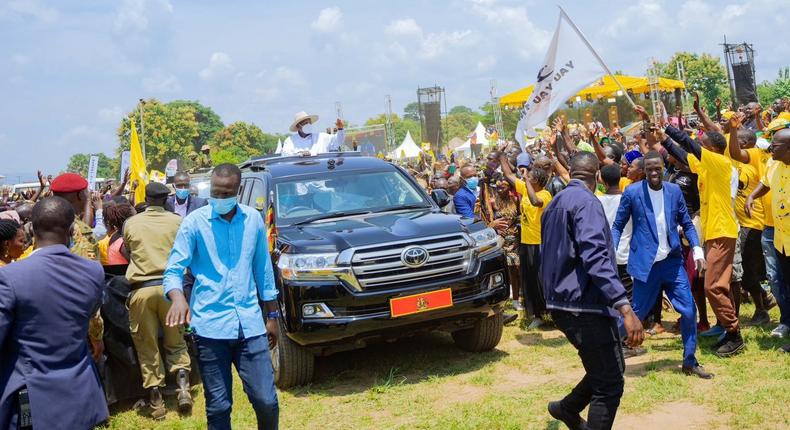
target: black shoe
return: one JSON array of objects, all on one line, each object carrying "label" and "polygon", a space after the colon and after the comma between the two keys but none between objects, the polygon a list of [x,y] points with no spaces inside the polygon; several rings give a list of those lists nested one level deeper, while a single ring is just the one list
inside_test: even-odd
[{"label": "black shoe", "polygon": [[179,369],[176,376],[177,383],[178,387],[177,392],[178,408],[180,413],[187,414],[191,412],[193,404],[193,402],[190,390],[189,379],[189,373],[184,369]]},{"label": "black shoe", "polygon": [[745,348],[745,345],[742,337],[740,331],[734,332],[728,332],[725,336],[724,340],[724,344],[716,350],[716,354],[720,357],[728,357],[738,353]]},{"label": "black shoe", "polygon": [[513,322],[518,318],[518,314],[504,313],[503,316],[503,325],[507,325]]},{"label": "black shoe", "polygon": [[790,353],[790,344],[787,344],[779,348],[779,350],[785,353]]},{"label": "black shoe", "polygon": [[727,341],[727,332],[725,332],[711,348],[715,351],[722,347]]},{"label": "black shoe", "polygon": [[754,315],[750,321],[752,325],[760,325],[769,324],[771,321],[770,316],[767,311],[763,310],[757,310]]},{"label": "black shoe", "polygon": [[682,370],[685,375],[692,375],[697,376],[702,379],[712,379],[714,376],[714,374],[705,371],[703,367],[699,365],[694,366],[683,366]]},{"label": "black shoe", "polygon": [[149,390],[149,405],[150,410],[151,418],[155,420],[163,420],[166,414],[166,410],[163,398],[161,393],[158,387],[154,387]]},{"label": "black shoe", "polygon": [[624,359],[626,359],[646,354],[646,349],[639,347],[632,347],[625,345],[623,345],[623,351]]},{"label": "black shoe", "polygon": [[559,401],[552,402],[549,402],[547,408],[550,415],[554,418],[562,422],[571,430],[584,430],[586,427],[586,422],[578,413],[574,414],[564,409]]}]

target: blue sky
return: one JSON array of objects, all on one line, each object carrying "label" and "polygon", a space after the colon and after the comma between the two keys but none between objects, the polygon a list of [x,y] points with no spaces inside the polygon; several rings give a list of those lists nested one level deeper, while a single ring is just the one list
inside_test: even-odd
[{"label": "blue sky", "polygon": [[[531,83],[555,26],[558,12],[553,3],[530,0],[368,1],[319,1],[95,0],[1,0],[0,13],[0,89],[5,97],[0,105],[0,174],[9,175],[8,182],[34,178],[38,168],[55,174],[64,168],[70,155],[77,152],[105,152],[112,156],[116,144],[115,131],[121,118],[139,98],[194,99],[212,107],[226,123],[241,120],[253,122],[268,132],[286,132],[295,112],[303,110],[321,115],[320,127],[331,124],[336,100],[342,102],[344,117],[357,124],[384,111],[384,96],[390,94],[395,112],[416,99],[416,87],[438,84],[446,88],[448,107],[461,104],[476,108],[488,100],[490,79],[496,79],[500,95]],[[619,0],[611,1],[567,1],[561,3],[613,69],[642,75],[651,57],[664,60],[679,49],[720,54],[722,37],[755,44],[758,80],[773,79],[779,68],[788,65],[790,46],[786,40],[788,0],[703,1]]]}]

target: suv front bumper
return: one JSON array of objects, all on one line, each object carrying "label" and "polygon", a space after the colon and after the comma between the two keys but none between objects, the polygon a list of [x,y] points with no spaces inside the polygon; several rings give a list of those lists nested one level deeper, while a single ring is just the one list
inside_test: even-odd
[{"label": "suv front bumper", "polygon": [[[475,273],[447,279],[439,279],[395,289],[370,292],[359,292],[339,281],[318,282],[314,281],[284,281],[281,290],[284,316],[290,338],[301,346],[322,348],[347,344],[352,347],[362,347],[369,340],[404,337],[419,331],[436,330],[446,330],[451,331],[468,327],[478,320],[499,311],[509,296],[509,285],[504,254],[498,251],[479,259]],[[389,299],[438,290],[446,288],[452,289],[453,306],[395,318],[390,317]],[[313,318],[302,315],[302,305],[321,302],[335,314],[330,318]],[[500,277],[503,281],[497,284],[492,281]]]}]

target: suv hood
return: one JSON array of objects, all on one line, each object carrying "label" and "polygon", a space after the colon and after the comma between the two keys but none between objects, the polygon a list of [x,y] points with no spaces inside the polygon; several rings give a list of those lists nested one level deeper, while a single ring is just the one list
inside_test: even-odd
[{"label": "suv hood", "polygon": [[305,253],[338,252],[353,247],[419,238],[438,235],[476,231],[478,228],[469,228],[475,221],[459,216],[419,209],[414,210],[356,216],[296,226],[288,226],[278,229],[278,239],[287,246],[290,253]]}]

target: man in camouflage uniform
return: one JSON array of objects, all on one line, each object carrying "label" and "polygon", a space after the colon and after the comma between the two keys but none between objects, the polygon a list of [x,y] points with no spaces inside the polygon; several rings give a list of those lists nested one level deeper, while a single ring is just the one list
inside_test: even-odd
[{"label": "man in camouflage uniform", "polygon": [[193,172],[197,170],[206,168],[211,167],[212,163],[210,156],[210,149],[209,145],[203,145],[200,150],[200,152],[194,151],[191,152],[189,157],[193,163],[193,166],[190,172]]},{"label": "man in camouflage uniform", "polygon": [[[88,182],[78,174],[72,173],[65,173],[55,178],[51,183],[50,188],[53,194],[69,201],[74,208],[76,216],[73,224],[71,252],[84,258],[98,261],[99,257],[98,244],[93,233],[93,229],[82,220],[87,208],[90,204],[88,188]],[[89,337],[93,358],[98,361],[104,351],[103,339],[104,325],[99,311],[91,320],[89,326]]]}]

